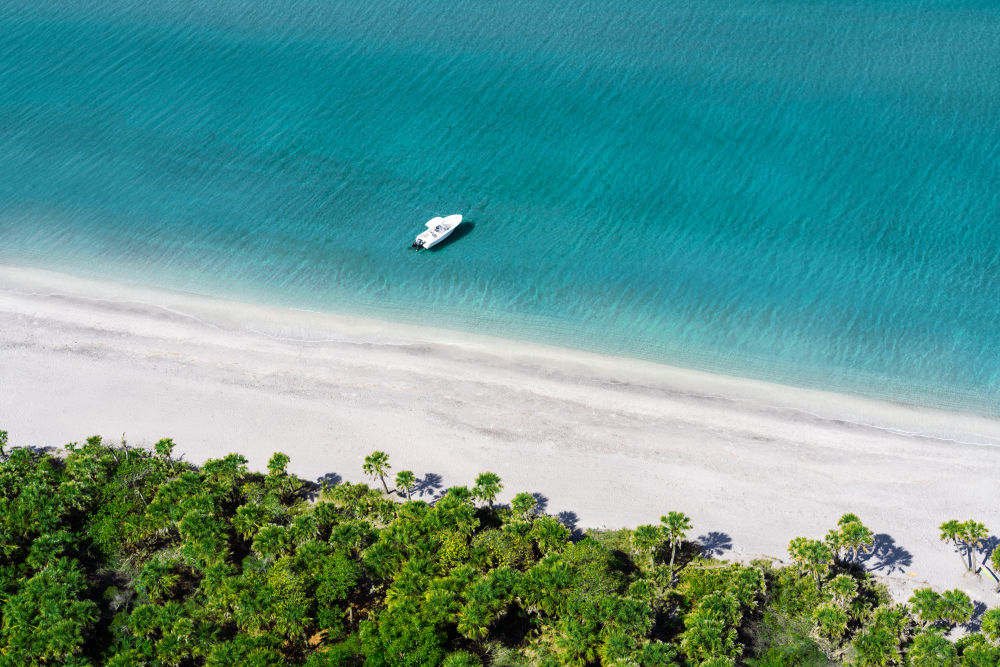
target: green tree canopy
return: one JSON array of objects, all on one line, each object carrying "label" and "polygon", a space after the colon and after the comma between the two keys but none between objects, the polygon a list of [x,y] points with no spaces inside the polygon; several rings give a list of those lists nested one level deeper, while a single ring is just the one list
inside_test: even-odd
[{"label": "green tree canopy", "polygon": [[407,500],[411,500],[410,491],[416,484],[416,478],[413,472],[408,470],[402,470],[397,473],[395,481],[397,488],[403,489],[406,495]]},{"label": "green tree canopy", "polygon": [[956,649],[953,644],[949,641],[938,631],[930,631],[926,630],[915,637],[908,653],[910,664],[914,667],[950,667],[958,664],[958,657]]},{"label": "green tree canopy", "polygon": [[389,491],[386,481],[386,476],[391,468],[388,455],[383,451],[378,450],[373,452],[364,459],[363,470],[366,475],[373,479],[378,479],[382,482],[386,495]]},{"label": "green tree canopy", "polygon": [[473,496],[476,498],[486,502],[489,507],[492,509],[493,503],[503,488],[500,477],[496,474],[491,472],[483,472],[477,476],[473,490]]},{"label": "green tree canopy", "polygon": [[669,577],[671,582],[673,581],[675,560],[676,552],[687,536],[687,532],[691,529],[692,525],[689,517],[682,512],[670,511],[667,515],[661,516],[660,520],[666,536],[667,542],[671,550],[671,555],[669,563]]}]

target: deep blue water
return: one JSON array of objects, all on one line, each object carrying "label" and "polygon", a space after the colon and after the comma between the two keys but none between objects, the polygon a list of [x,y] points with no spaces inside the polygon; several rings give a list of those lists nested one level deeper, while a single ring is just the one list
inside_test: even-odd
[{"label": "deep blue water", "polygon": [[[0,5],[0,261],[255,301],[430,324],[596,350],[721,372],[1000,415],[1000,9],[994,2],[619,0],[441,0],[89,3],[8,0]],[[457,212],[472,220],[465,234],[435,251],[416,254],[406,248],[428,217]]]}]

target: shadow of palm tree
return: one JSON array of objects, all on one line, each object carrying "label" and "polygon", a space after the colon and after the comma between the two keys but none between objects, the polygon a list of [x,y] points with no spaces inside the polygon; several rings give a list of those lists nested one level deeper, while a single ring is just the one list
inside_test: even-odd
[{"label": "shadow of palm tree", "polygon": [[988,608],[984,602],[976,600],[978,601],[974,601],[974,607],[973,614],[969,621],[961,626],[967,632],[972,633],[980,631],[982,622],[982,617]]},{"label": "shadow of palm tree", "polygon": [[540,515],[545,514],[548,504],[548,498],[544,495],[538,492],[535,492],[531,494],[536,500],[535,512]]},{"label": "shadow of palm tree", "polygon": [[329,472],[316,479],[316,483],[320,485],[323,488],[335,486],[341,483],[343,480],[342,476],[334,472]]},{"label": "shadow of palm tree", "polygon": [[556,515],[557,519],[568,529],[571,531],[570,540],[574,542],[581,540],[585,536],[583,532],[578,526],[579,519],[577,513],[570,511],[563,511]]},{"label": "shadow of palm tree", "polygon": [[983,562],[987,562],[1000,543],[1000,537],[994,536],[990,536],[982,541],[982,546],[980,547],[980,551],[983,555]]},{"label": "shadow of palm tree", "polygon": [[314,481],[304,481],[303,485],[299,490],[308,500],[316,500],[322,491],[329,488],[340,484],[343,480],[342,476],[336,473],[330,472],[319,477]]},{"label": "shadow of palm tree", "polygon": [[713,531],[698,537],[695,541],[700,545],[702,557],[709,557],[720,556],[725,552],[731,550],[733,545],[731,537],[727,534],[717,531]]},{"label": "shadow of palm tree", "polygon": [[902,572],[908,567],[912,565],[913,557],[909,551],[895,543],[894,538],[887,534],[875,534],[871,551],[860,553],[854,561],[865,569],[871,571],[878,571],[887,574],[897,571]]},{"label": "shadow of palm tree", "polygon": [[426,473],[422,479],[418,479],[411,492],[412,496],[421,497],[428,495],[435,499],[443,487],[443,480],[442,476],[436,473]]}]

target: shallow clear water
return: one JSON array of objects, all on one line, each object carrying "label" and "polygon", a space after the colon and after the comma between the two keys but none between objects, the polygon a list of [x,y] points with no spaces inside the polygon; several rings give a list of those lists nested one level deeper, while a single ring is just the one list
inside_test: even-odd
[{"label": "shallow clear water", "polygon": [[[435,0],[129,3],[9,2],[0,5],[0,261],[278,304],[391,318],[591,349],[715,371],[1000,415],[1000,11],[990,2],[631,1]],[[449,244],[419,255],[406,248],[428,217],[455,212],[473,221]]]}]

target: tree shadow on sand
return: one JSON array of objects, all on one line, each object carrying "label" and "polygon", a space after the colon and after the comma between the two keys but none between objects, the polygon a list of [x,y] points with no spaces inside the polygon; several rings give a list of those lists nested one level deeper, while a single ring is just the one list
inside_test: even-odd
[{"label": "tree shadow on sand", "polygon": [[339,484],[343,481],[343,477],[337,473],[331,472],[325,474],[317,479],[316,482],[320,487],[325,488],[335,486]]},{"label": "tree shadow on sand", "polygon": [[548,498],[544,495],[538,492],[531,493],[531,495],[536,499],[535,512],[540,515],[545,514],[548,506]]},{"label": "tree shadow on sand", "polygon": [[[545,515],[548,504],[548,498],[539,492],[534,492],[529,494],[535,499],[536,503],[532,512],[533,516],[540,516]],[[493,507],[496,509],[511,509],[511,503],[494,503]]]},{"label": "tree shadow on sand", "polygon": [[331,488],[340,484],[344,480],[340,474],[333,472],[329,472],[319,477],[313,482],[303,482],[303,486],[300,490],[308,500],[316,500],[322,491]]},{"label": "tree shadow on sand", "polygon": [[422,478],[418,479],[411,491],[413,497],[422,497],[426,495],[430,496],[432,501],[438,499],[443,488],[443,479],[441,475],[436,473],[426,473]]},{"label": "tree shadow on sand", "polygon": [[990,536],[982,541],[979,551],[983,556],[980,562],[983,563],[988,563],[990,558],[1000,543],[1000,537],[994,536]]},{"label": "tree shadow on sand", "polygon": [[731,550],[733,546],[732,539],[728,534],[717,531],[713,531],[698,537],[695,541],[700,547],[702,557],[714,557],[721,556],[727,551]]},{"label": "tree shadow on sand", "polygon": [[874,541],[870,551],[866,552],[861,552],[853,562],[869,571],[890,574],[894,572],[903,572],[912,565],[913,557],[909,551],[895,543],[894,537],[883,533],[874,535]]},{"label": "tree shadow on sand", "polygon": [[978,632],[981,630],[982,618],[983,614],[987,611],[988,607],[984,602],[976,600],[974,603],[974,608],[973,613],[969,621],[961,626],[968,633]]},{"label": "tree shadow on sand", "polygon": [[578,526],[579,520],[578,515],[572,511],[562,511],[555,516],[570,532],[570,540],[576,542],[584,538],[585,534]]}]

